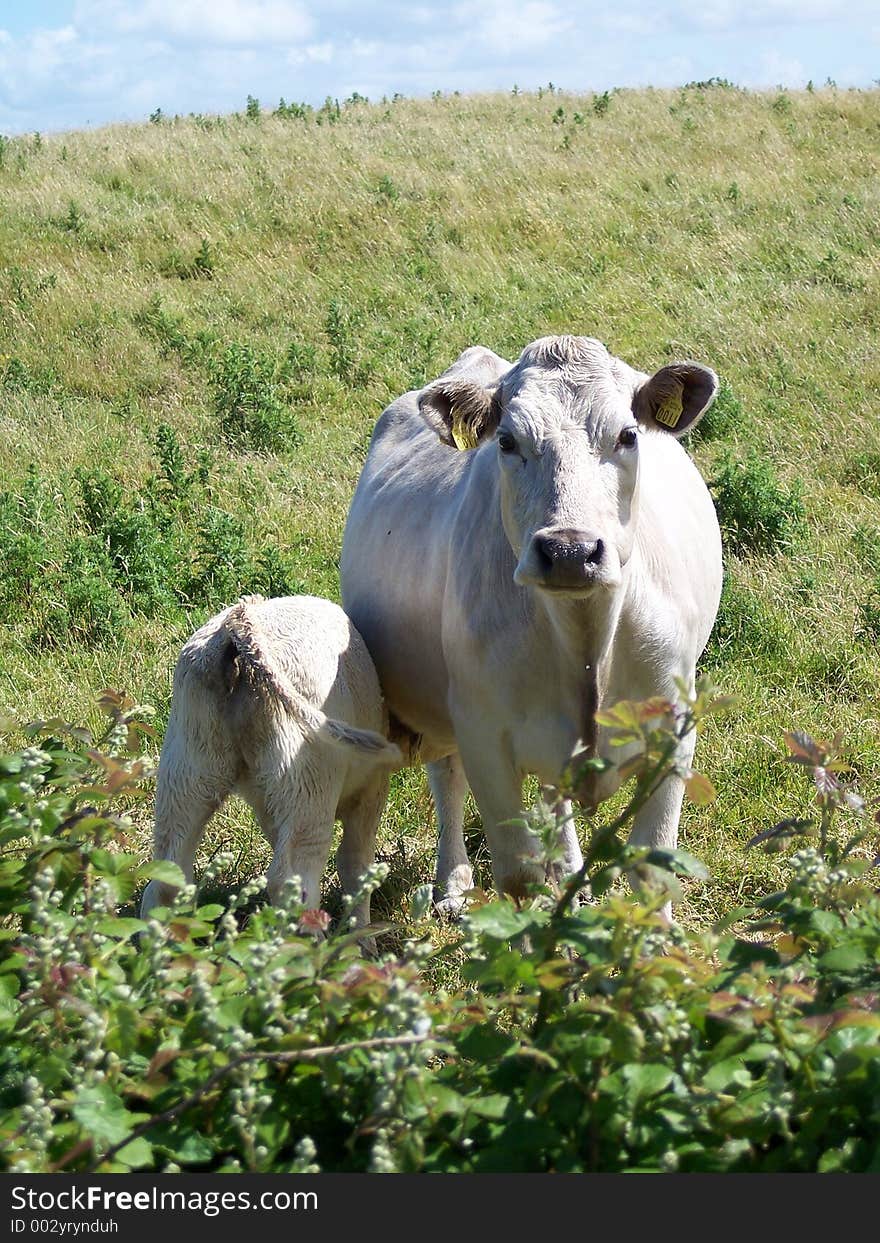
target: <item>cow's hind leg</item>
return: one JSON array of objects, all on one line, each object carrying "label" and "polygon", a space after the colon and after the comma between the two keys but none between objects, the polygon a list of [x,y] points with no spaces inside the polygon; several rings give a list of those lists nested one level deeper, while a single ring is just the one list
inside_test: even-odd
[{"label": "cow's hind leg", "polygon": [[[375,845],[379,822],[387,799],[389,780],[387,771],[383,769],[378,771],[355,795],[341,804],[339,812],[343,828],[342,840],[336,856],[339,875],[344,893],[349,896],[356,892],[364,875],[375,861]],[[371,921],[369,894],[351,910],[357,928],[367,927]]]},{"label": "cow's hind leg", "polygon": [[[234,756],[204,749],[193,741],[179,725],[172,714],[162,752],[157,778],[153,859],[175,862],[181,869],[188,883],[192,881],[194,858],[209,819],[222,804],[233,788],[236,773]],[[154,880],[146,887],[141,904],[141,916],[145,916],[154,906],[170,904],[176,891],[174,886]]]},{"label": "cow's hind leg", "polygon": [[431,790],[438,820],[438,848],[434,895],[437,908],[440,913],[454,917],[460,914],[464,905],[464,894],[473,887],[473,875],[465,846],[463,832],[464,807],[468,784],[460,758],[457,753],[426,765]]}]

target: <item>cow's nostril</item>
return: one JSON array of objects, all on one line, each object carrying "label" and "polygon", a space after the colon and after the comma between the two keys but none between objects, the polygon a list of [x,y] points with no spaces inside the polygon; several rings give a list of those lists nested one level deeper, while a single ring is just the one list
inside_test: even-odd
[{"label": "cow's nostril", "polygon": [[557,541],[545,536],[535,537],[534,546],[539,566],[542,572],[550,572],[558,555]]},{"label": "cow's nostril", "polygon": [[586,551],[586,563],[596,565],[602,562],[604,554],[604,544],[602,539],[596,539],[592,544],[583,546]]}]

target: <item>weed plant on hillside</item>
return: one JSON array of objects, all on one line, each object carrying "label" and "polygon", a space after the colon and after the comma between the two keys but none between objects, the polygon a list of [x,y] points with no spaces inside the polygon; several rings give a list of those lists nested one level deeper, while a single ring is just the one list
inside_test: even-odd
[{"label": "weed plant on hillside", "polygon": [[731,450],[725,450],[718,460],[714,477],[710,483],[724,539],[728,548],[735,552],[771,552],[781,548],[791,550],[796,540],[802,536],[805,513],[802,497],[802,486],[798,480],[787,487],[781,483],[771,462],[754,452],[741,459]]},{"label": "weed plant on hillside", "polygon": [[[430,884],[415,889],[401,950],[364,959],[345,915],[330,934],[326,912],[303,909],[295,877],[279,907],[263,906],[241,922],[265,878],[243,883],[222,902],[208,901],[169,863],[143,863],[131,849],[126,805],[138,798],[147,768],[134,754],[145,730],[143,711],[119,693],[104,693],[110,723],[98,740],[57,720],[28,727],[29,744],[0,756],[0,1152],[7,1171],[578,1171],[855,1171],[880,1169],[880,1026],[876,985],[880,946],[880,905],[866,848],[876,831],[833,746],[798,731],[787,736],[788,760],[809,776],[815,805],[754,834],[754,844],[789,854],[785,885],[700,936],[666,924],[656,913],[675,874],[700,875],[702,866],[686,853],[627,846],[622,839],[635,810],[675,768],[680,737],[727,706],[703,690],[683,712],[662,701],[617,704],[603,719],[621,741],[640,741],[634,793],[618,817],[594,823],[581,872],[518,903],[478,896],[456,938],[439,950],[431,937]],[[183,885],[173,905],[137,919],[130,904],[152,877]],[[548,815],[530,819],[548,866],[559,859],[559,824]],[[464,982],[455,989],[433,987],[432,974],[450,956],[464,961]],[[618,891],[618,878],[635,869],[649,886],[638,900]],[[714,794],[704,776],[681,771],[690,795],[703,802]],[[384,878],[380,867],[364,877],[368,888]],[[594,900],[578,904],[585,882]]]},{"label": "weed plant on hillside", "polygon": [[214,395],[214,403],[222,435],[235,447],[273,452],[286,449],[301,443],[302,438],[294,416],[282,394],[274,362],[250,346],[233,344],[225,350],[210,368],[210,381]]},{"label": "weed plant on hillside", "polygon": [[155,443],[156,469],[137,494],[100,466],[76,468],[71,496],[59,497],[34,468],[29,471],[19,491],[0,492],[0,599],[11,618],[25,617],[34,624],[33,641],[50,647],[72,642],[88,645],[98,644],[125,629],[137,617],[175,617],[228,604],[243,592],[282,595],[295,594],[302,584],[291,558],[275,547],[254,548],[241,521],[217,504],[210,457],[202,453],[195,467],[188,470],[180,443],[169,425],[160,425]]}]

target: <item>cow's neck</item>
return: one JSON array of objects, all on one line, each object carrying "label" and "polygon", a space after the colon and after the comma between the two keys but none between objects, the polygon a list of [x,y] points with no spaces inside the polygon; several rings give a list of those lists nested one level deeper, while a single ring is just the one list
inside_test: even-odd
[{"label": "cow's neck", "polygon": [[595,597],[573,600],[543,597],[542,604],[555,634],[566,664],[571,670],[572,681],[579,688],[581,704],[581,739],[588,752],[594,755],[596,744],[595,714],[603,702],[610,671],[612,643],[620,613],[624,593],[619,590],[612,593],[596,593]]}]

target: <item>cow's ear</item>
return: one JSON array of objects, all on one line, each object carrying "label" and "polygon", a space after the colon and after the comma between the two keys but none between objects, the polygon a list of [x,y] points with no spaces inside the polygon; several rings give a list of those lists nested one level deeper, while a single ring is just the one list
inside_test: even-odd
[{"label": "cow's ear", "polygon": [[444,443],[459,449],[474,448],[497,428],[501,413],[495,390],[467,380],[452,378],[436,382],[423,391],[419,398],[419,408],[423,418]]},{"label": "cow's ear", "polygon": [[640,423],[670,432],[680,438],[692,429],[709,408],[718,390],[718,379],[714,371],[698,363],[686,361],[672,363],[660,369],[637,389],[633,398],[633,412]]}]

